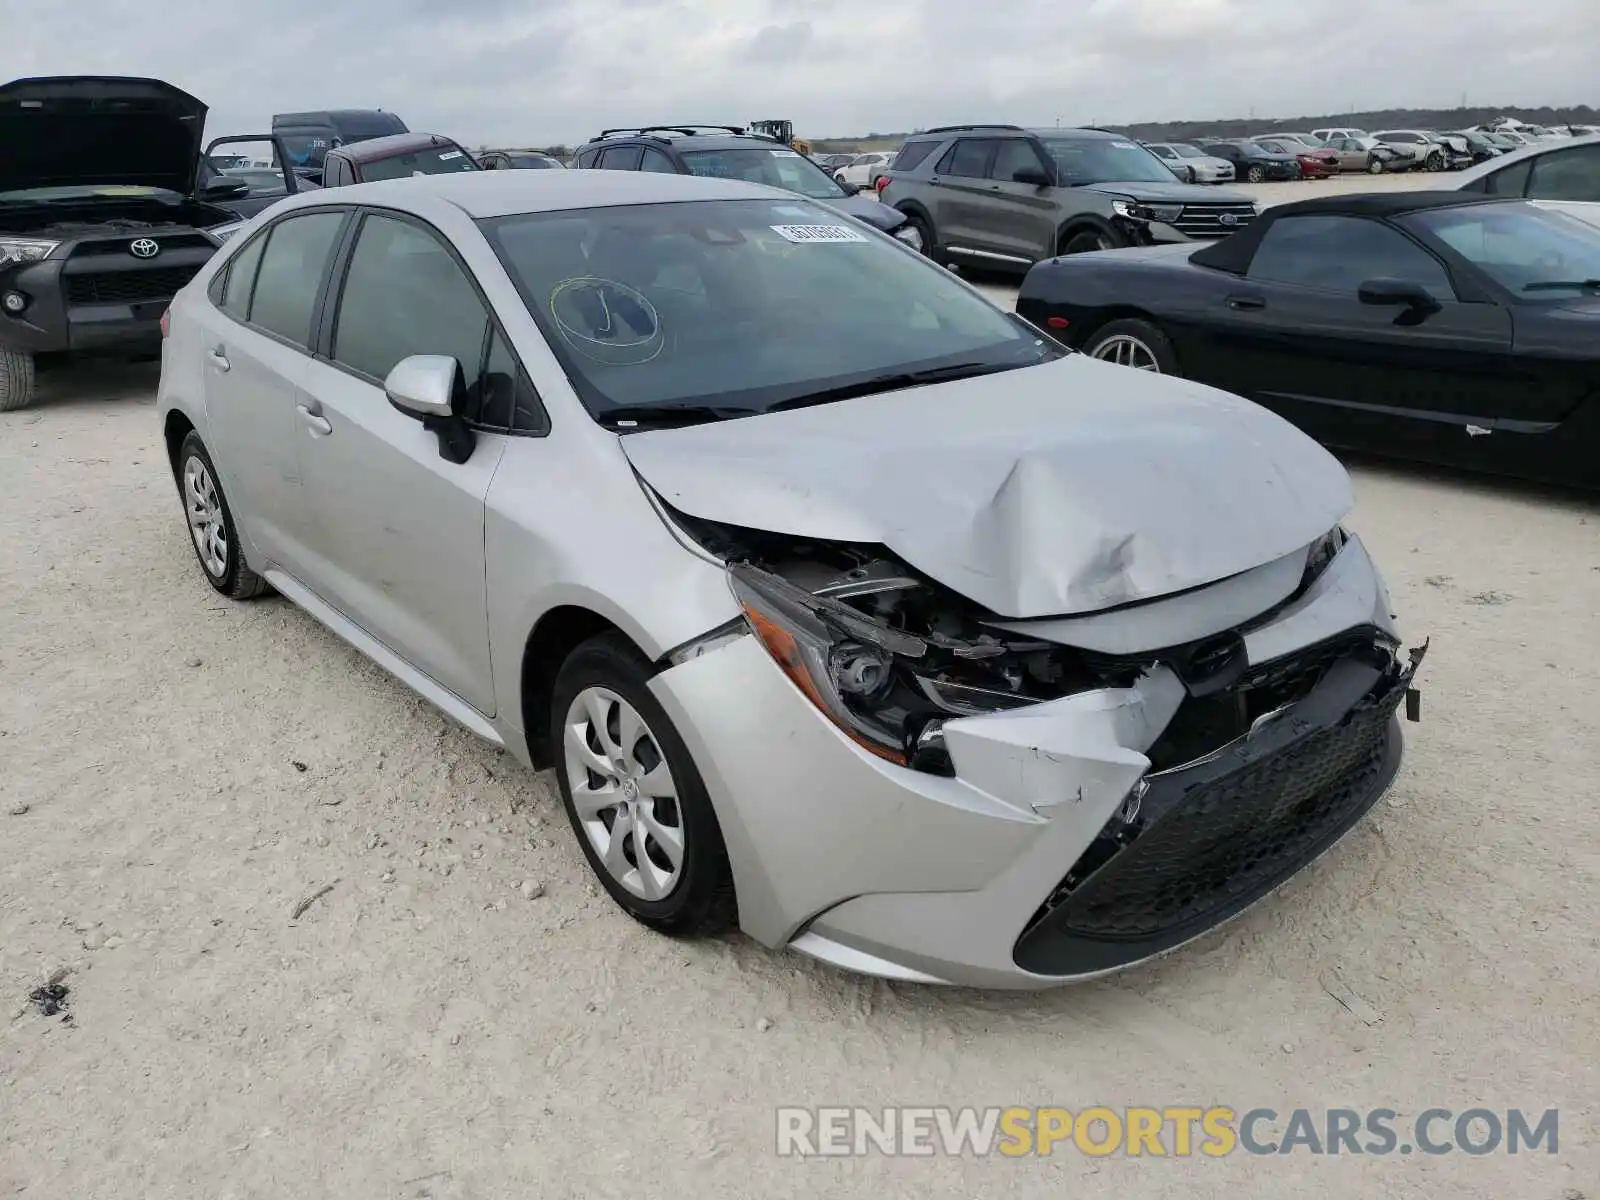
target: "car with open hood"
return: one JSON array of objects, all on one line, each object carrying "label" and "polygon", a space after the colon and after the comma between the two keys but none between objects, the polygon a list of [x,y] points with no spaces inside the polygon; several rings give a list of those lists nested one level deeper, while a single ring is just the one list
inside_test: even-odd
[{"label": "car with open hood", "polygon": [[1414,681],[1381,578],[1360,538],[1341,527],[1353,498],[1339,462],[1288,423],[1251,402],[1184,380],[1132,372],[1069,351],[924,257],[815,201],[776,187],[670,173],[479,171],[355,186],[285,200],[228,244],[172,306],[157,407],[186,527],[205,583],[234,599],[275,588],[483,739],[553,772],[579,851],[618,906],[654,930],[699,935],[738,925],[760,944],[899,979],[1030,988],[1100,974],[1175,948],[1257,902],[1357,824],[1400,768],[1398,709]]},{"label": "car with open hood", "polygon": [[73,76],[17,79],[0,87],[0,410],[22,407],[32,400],[37,355],[99,353],[154,354],[160,348],[159,320],[171,297],[205,264],[220,242],[208,231],[236,220],[239,212],[227,206],[248,196],[249,184],[214,171],[203,180],[199,169],[206,105],[169,83],[148,78]]}]

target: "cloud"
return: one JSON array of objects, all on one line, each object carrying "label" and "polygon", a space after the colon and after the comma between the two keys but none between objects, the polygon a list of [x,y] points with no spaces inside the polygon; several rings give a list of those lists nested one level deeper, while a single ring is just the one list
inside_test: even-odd
[{"label": "cloud", "polygon": [[88,73],[151,75],[171,80],[211,105],[210,133],[264,131],[274,111],[378,106],[400,113],[412,128],[449,134],[469,144],[571,142],[608,125],[681,120],[738,122],[783,115],[810,136],[845,135],[970,120],[1049,124],[1308,114],[1387,106],[1440,107],[1459,103],[1538,105],[1592,103],[1592,48],[1600,42],[1600,5],[1594,0],[1548,0],[1521,8],[1495,0],[1036,0],[882,0],[863,6],[836,0],[612,0],[600,9],[582,0],[387,0],[286,0],[272,8],[172,0],[158,8],[111,0],[80,0],[45,11],[39,0],[0,0],[0,76]]}]

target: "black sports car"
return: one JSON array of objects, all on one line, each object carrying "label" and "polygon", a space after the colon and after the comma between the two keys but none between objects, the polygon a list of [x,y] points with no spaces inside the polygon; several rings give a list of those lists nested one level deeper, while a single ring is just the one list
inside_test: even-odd
[{"label": "black sports car", "polygon": [[1104,360],[1185,377],[1257,400],[1328,445],[1546,481],[1600,489],[1600,228],[1518,199],[1498,200],[1463,192],[1411,192],[1319,198],[1267,208],[1249,227],[1219,242],[1120,249],[1051,259],[1034,265],[1021,286],[1016,312],[1057,339]]}]

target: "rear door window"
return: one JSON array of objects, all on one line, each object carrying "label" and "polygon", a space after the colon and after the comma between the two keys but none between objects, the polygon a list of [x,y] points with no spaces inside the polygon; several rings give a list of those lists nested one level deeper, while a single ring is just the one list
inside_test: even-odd
[{"label": "rear door window", "polygon": [[305,349],[310,343],[311,322],[333,247],[347,214],[341,211],[321,211],[278,220],[271,228],[256,276],[248,317],[250,323]]},{"label": "rear door window", "polygon": [[598,164],[601,170],[639,170],[641,163],[642,152],[640,147],[634,146],[608,148],[601,153]]},{"label": "rear door window", "polygon": [[968,178],[982,178],[986,176],[989,159],[995,144],[994,139],[959,139],[938,165],[938,174]]}]

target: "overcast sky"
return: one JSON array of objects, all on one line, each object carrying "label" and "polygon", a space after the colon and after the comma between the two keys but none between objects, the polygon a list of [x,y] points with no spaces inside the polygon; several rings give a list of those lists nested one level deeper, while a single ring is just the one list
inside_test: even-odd
[{"label": "overcast sky", "polygon": [[573,142],[610,125],[672,121],[744,122],[765,117],[790,117],[802,136],[846,135],[980,119],[1043,124],[1286,116],[1394,106],[1447,107],[1460,103],[1540,105],[1596,103],[1595,50],[1600,44],[1600,0],[922,0],[280,0],[270,5],[208,0],[70,0],[0,0],[0,79],[33,74],[136,74],[166,78],[211,105],[210,134],[264,131],[274,111],[377,106],[399,113],[412,129],[448,134],[470,145]]}]

